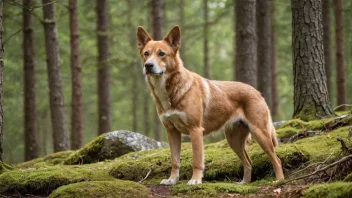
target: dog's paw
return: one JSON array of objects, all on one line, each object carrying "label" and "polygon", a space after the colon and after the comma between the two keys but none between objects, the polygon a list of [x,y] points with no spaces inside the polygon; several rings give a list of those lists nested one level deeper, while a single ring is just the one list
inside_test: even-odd
[{"label": "dog's paw", "polygon": [[178,178],[171,178],[167,179],[163,179],[160,184],[163,185],[176,185],[177,181],[178,183]]},{"label": "dog's paw", "polygon": [[195,185],[202,184],[202,180],[200,179],[192,179],[188,181],[187,185]]}]

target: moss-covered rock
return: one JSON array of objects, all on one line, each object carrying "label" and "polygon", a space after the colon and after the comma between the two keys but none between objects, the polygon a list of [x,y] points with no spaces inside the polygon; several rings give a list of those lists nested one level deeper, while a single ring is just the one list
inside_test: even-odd
[{"label": "moss-covered rock", "polygon": [[336,182],[332,183],[315,185],[312,186],[308,189],[304,191],[304,197],[309,198],[323,198],[321,197],[328,198],[343,198],[352,197],[352,183],[350,182]]},{"label": "moss-covered rock", "polygon": [[296,128],[290,127],[283,127],[285,128],[281,128],[276,130],[277,136],[278,138],[282,139],[291,137],[299,133],[301,130]]},{"label": "moss-covered rock", "polygon": [[216,183],[205,183],[201,185],[191,186],[186,185],[186,183],[182,183],[177,185],[172,188],[172,194],[175,195],[181,194],[199,197],[209,197],[214,196],[218,194],[225,193],[238,193],[243,195],[257,192],[258,190],[257,188],[253,186],[236,184],[232,183],[227,183],[220,182]]},{"label": "moss-covered rock", "polygon": [[103,134],[96,138],[81,149],[76,152],[71,154],[63,163],[68,165],[77,164],[87,164],[106,160],[107,159],[113,159],[115,158],[131,152],[147,150],[152,150],[158,148],[167,146],[167,143],[158,142],[152,139],[137,133],[121,130],[123,131],[116,131],[108,133]]},{"label": "moss-covered rock", "polygon": [[69,151],[63,151],[55,153],[53,153],[41,158],[37,158],[26,162],[21,163],[17,165],[16,164],[16,168],[24,169],[27,168],[39,168],[45,166],[50,166],[59,164],[63,164],[63,163],[66,159],[69,156],[76,151]]},{"label": "moss-covered rock", "polygon": [[0,162],[0,174],[4,173],[5,172],[13,170],[13,167],[1,161]]},{"label": "moss-covered rock", "polygon": [[54,191],[49,197],[52,198],[75,198],[79,197],[90,198],[98,198],[102,197],[117,198],[125,197],[136,198],[142,198],[148,196],[148,189],[144,186],[140,184],[129,181],[118,180],[114,181],[95,181],[81,182],[68,185],[60,187]]},{"label": "moss-covered rock", "polygon": [[46,195],[55,189],[61,186],[69,184],[74,183],[85,181],[103,181],[116,180],[107,173],[110,168],[106,168],[102,165],[90,166],[68,166],[56,165],[58,166],[45,167],[37,169],[15,170],[8,172],[3,173],[0,177],[0,194],[11,194],[15,192],[21,194]]}]

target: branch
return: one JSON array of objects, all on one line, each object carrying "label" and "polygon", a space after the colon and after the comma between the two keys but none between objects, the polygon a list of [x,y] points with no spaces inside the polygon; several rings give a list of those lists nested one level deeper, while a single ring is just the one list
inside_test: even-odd
[{"label": "branch", "polygon": [[138,181],[138,183],[142,183],[143,181],[147,179],[150,174],[152,170],[151,168],[148,173],[146,175],[142,180]]},{"label": "branch", "polygon": [[24,29],[22,28],[19,29],[19,30],[9,36],[3,43],[4,47],[5,45],[11,38],[19,33]]},{"label": "branch", "polygon": [[346,156],[335,162],[328,165],[323,168],[317,170],[310,174],[301,176],[296,178],[294,178],[284,182],[283,184],[284,184],[297,180],[299,180],[309,177],[318,173],[326,170],[330,168],[346,161],[350,159],[352,159],[352,154],[347,156]]}]

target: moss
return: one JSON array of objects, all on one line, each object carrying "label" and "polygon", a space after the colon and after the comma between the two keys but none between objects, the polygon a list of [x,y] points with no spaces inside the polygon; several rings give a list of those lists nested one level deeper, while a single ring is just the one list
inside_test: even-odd
[{"label": "moss", "polygon": [[10,171],[14,169],[13,167],[1,161],[0,162],[0,175],[5,172]]},{"label": "moss", "polygon": [[117,180],[115,181],[96,181],[82,182],[63,186],[55,190],[49,197],[52,198],[74,198],[78,197],[91,198],[108,197],[112,198],[125,197],[135,197],[137,198],[148,197],[148,189],[144,186],[134,182],[128,181]]},{"label": "moss", "polygon": [[350,175],[347,175],[343,181],[348,182],[352,182],[352,173],[348,174]]},{"label": "moss", "polygon": [[203,183],[202,185],[190,186],[186,185],[186,183],[182,182],[182,183],[177,185],[172,188],[172,194],[175,195],[181,194],[185,194],[198,197],[202,197],[206,196],[207,197],[216,195],[222,193],[233,193],[248,194],[257,192],[258,190],[256,187],[247,185],[243,185],[231,183],[225,183],[221,182],[217,183]]},{"label": "moss", "polygon": [[[127,154],[122,158],[118,158],[118,162],[112,169],[110,172],[111,175],[119,179],[132,180],[137,181],[143,178],[150,170],[151,172],[147,179],[157,179],[168,178],[171,168],[170,150],[164,148],[151,152],[140,152]],[[204,174],[204,179],[208,181],[215,180],[223,180],[229,177],[242,178],[243,169],[239,159],[225,141],[218,142],[220,143],[210,144],[205,146],[205,164],[206,168]],[[253,178],[257,179],[273,175],[272,166],[268,157],[257,144],[252,144],[249,148],[249,153],[253,161]],[[281,159],[285,168],[290,169],[296,167],[309,160],[309,154],[304,155],[291,144],[286,145],[281,145],[277,150],[278,155]],[[182,144],[180,179],[187,179],[191,178],[192,172],[192,152],[190,144]]]},{"label": "moss", "polygon": [[302,130],[296,129],[298,128],[289,127],[285,127],[283,128],[277,129],[276,134],[277,132],[277,137],[281,139],[286,138],[288,138],[297,134]]},{"label": "moss", "polygon": [[332,183],[315,185],[312,186],[308,189],[304,191],[304,197],[309,198],[322,198],[320,197],[329,198],[333,198],[352,197],[352,183],[350,182],[336,182]]},{"label": "moss", "polygon": [[6,172],[0,176],[0,194],[11,194],[15,192],[22,194],[47,195],[53,190],[63,185],[85,181],[104,181],[113,180],[115,179],[108,174],[110,167],[106,168],[105,166],[96,164],[96,166],[66,166],[60,165],[35,169],[19,170],[15,170],[10,172]]},{"label": "moss", "polygon": [[18,164],[16,167],[17,168],[23,169],[32,167],[33,168],[39,168],[45,166],[50,166],[59,164],[63,164],[64,160],[70,155],[76,151],[63,151],[61,152],[53,153],[41,158],[37,158],[29,161]]}]

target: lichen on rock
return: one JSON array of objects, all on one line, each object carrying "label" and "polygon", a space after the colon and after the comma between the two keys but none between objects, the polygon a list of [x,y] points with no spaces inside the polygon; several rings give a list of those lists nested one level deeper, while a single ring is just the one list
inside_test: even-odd
[{"label": "lichen on rock", "polygon": [[103,134],[96,138],[92,141],[76,152],[71,154],[64,162],[64,164],[87,164],[105,160],[108,159],[113,159],[117,157],[121,156],[130,152],[138,151],[151,150],[158,148],[167,146],[166,143],[156,141],[152,139],[138,133],[127,131],[122,130],[120,131],[116,131]]}]

